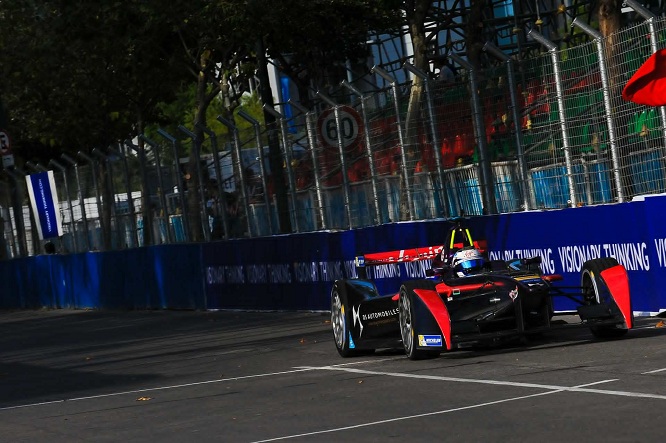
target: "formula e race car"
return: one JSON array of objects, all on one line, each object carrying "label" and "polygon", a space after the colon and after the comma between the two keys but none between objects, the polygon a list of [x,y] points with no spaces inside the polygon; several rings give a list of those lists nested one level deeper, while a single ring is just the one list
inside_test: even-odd
[{"label": "formula e race car", "polygon": [[[485,242],[474,241],[469,230],[458,220],[447,233],[445,245],[368,254],[357,257],[355,261],[359,278],[336,280],[331,293],[331,321],[336,348],[341,356],[346,357],[373,351],[380,348],[404,348],[406,355],[412,360],[439,356],[441,352],[481,344],[494,344],[507,339],[521,339],[553,328],[553,297],[562,296],[574,301],[582,324],[587,325],[595,337],[604,339],[621,337],[634,325],[627,272],[614,258],[600,258],[587,261],[582,266],[580,287],[557,287],[555,283],[564,279],[559,275],[543,275],[540,256],[509,261],[499,260],[486,260]],[[430,260],[424,279],[402,281],[398,292],[380,296],[374,281],[368,278],[368,270],[374,266],[395,267],[403,263]]]}]

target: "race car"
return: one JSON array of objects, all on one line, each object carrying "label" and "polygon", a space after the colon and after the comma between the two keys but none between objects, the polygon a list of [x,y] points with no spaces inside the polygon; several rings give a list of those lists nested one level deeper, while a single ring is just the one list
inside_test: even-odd
[{"label": "race car", "polygon": [[[336,348],[342,358],[370,352],[380,348],[403,348],[408,358],[413,360],[440,356],[441,352],[482,344],[493,344],[508,339],[523,338],[552,329],[553,297],[565,297],[575,302],[581,323],[587,325],[595,337],[605,339],[621,337],[634,326],[627,270],[612,257],[589,260],[582,265],[579,287],[557,287],[556,282],[564,280],[561,275],[542,273],[540,256],[509,261],[486,259],[485,242],[473,240],[470,230],[458,219],[445,236],[445,245],[366,254],[355,259],[359,278],[336,280],[331,291],[331,321]],[[419,261],[429,264],[425,272],[426,278],[402,281],[398,292],[380,295],[373,280],[369,279],[367,270],[374,266],[397,266],[401,263]]]}]

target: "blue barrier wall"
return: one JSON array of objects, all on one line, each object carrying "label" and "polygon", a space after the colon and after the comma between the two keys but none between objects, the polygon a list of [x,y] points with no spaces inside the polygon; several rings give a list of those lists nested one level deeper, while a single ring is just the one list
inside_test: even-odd
[{"label": "blue barrier wall", "polygon": [[[242,242],[222,254],[219,243],[202,245],[202,254],[207,301],[210,308],[254,309],[298,309],[325,310],[329,308],[329,292],[335,278],[356,276],[353,261],[354,256],[367,252],[439,245],[450,222],[435,220],[410,223],[397,223],[348,231],[294,235]],[[633,309],[638,312],[656,312],[666,307],[666,290],[658,284],[666,278],[666,227],[662,222],[666,213],[666,196],[657,196],[630,203],[574,208],[551,211],[536,211],[470,218],[469,223],[476,237],[487,239],[490,259],[509,259],[541,255],[543,272],[561,274],[565,277],[561,285],[576,286],[580,285],[580,269],[584,261],[593,258],[613,256],[627,268],[633,297]],[[381,293],[397,291],[400,281],[406,278],[423,278],[426,266],[418,262],[372,268],[374,279]],[[566,310],[575,307],[565,299],[557,299],[555,309]]]},{"label": "blue barrier wall", "polygon": [[0,308],[8,309],[49,307],[54,308],[146,309],[205,309],[205,300],[201,269],[200,248],[189,245],[165,245],[160,246],[102,253],[96,252],[66,255],[46,255],[0,262],[0,277],[3,283],[0,292]]},{"label": "blue barrier wall", "polygon": [[[356,255],[369,252],[439,245],[450,223],[442,219],[408,223],[396,223],[350,231],[320,232],[186,245],[167,245],[111,252],[42,256],[0,262],[0,308],[10,309],[25,308],[180,309],[319,310],[329,310],[329,293],[334,279],[357,276],[352,262]],[[580,268],[585,259],[614,256],[629,270],[634,312],[656,312],[666,307],[666,291],[660,283],[666,279],[666,196],[656,196],[629,203],[545,211],[524,212],[471,218],[469,223],[476,238],[487,238],[489,255],[494,259],[506,259],[542,255],[544,272],[563,274],[565,285],[578,285]],[[428,263],[407,263],[371,268],[381,293],[396,291],[402,279],[423,277]],[[557,302],[556,309],[570,309],[566,303]]]}]

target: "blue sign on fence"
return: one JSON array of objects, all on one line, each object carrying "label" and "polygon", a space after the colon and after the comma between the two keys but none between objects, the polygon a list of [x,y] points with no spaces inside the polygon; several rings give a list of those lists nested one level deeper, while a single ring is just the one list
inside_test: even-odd
[{"label": "blue sign on fence", "polygon": [[55,183],[53,171],[48,171],[30,175],[26,177],[28,190],[30,198],[32,210],[38,220],[37,226],[38,235],[41,240],[61,236],[63,233],[61,221],[61,215],[58,206],[58,199],[55,187]]}]

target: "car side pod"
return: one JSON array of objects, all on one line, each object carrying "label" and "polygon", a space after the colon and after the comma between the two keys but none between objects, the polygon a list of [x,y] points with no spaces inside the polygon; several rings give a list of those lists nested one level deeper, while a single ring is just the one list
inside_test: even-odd
[{"label": "car side pod", "polygon": [[633,314],[631,304],[631,302],[628,275],[626,269],[621,264],[602,271],[600,274],[607,286],[611,295],[621,312],[627,326],[627,330],[633,328]]}]

